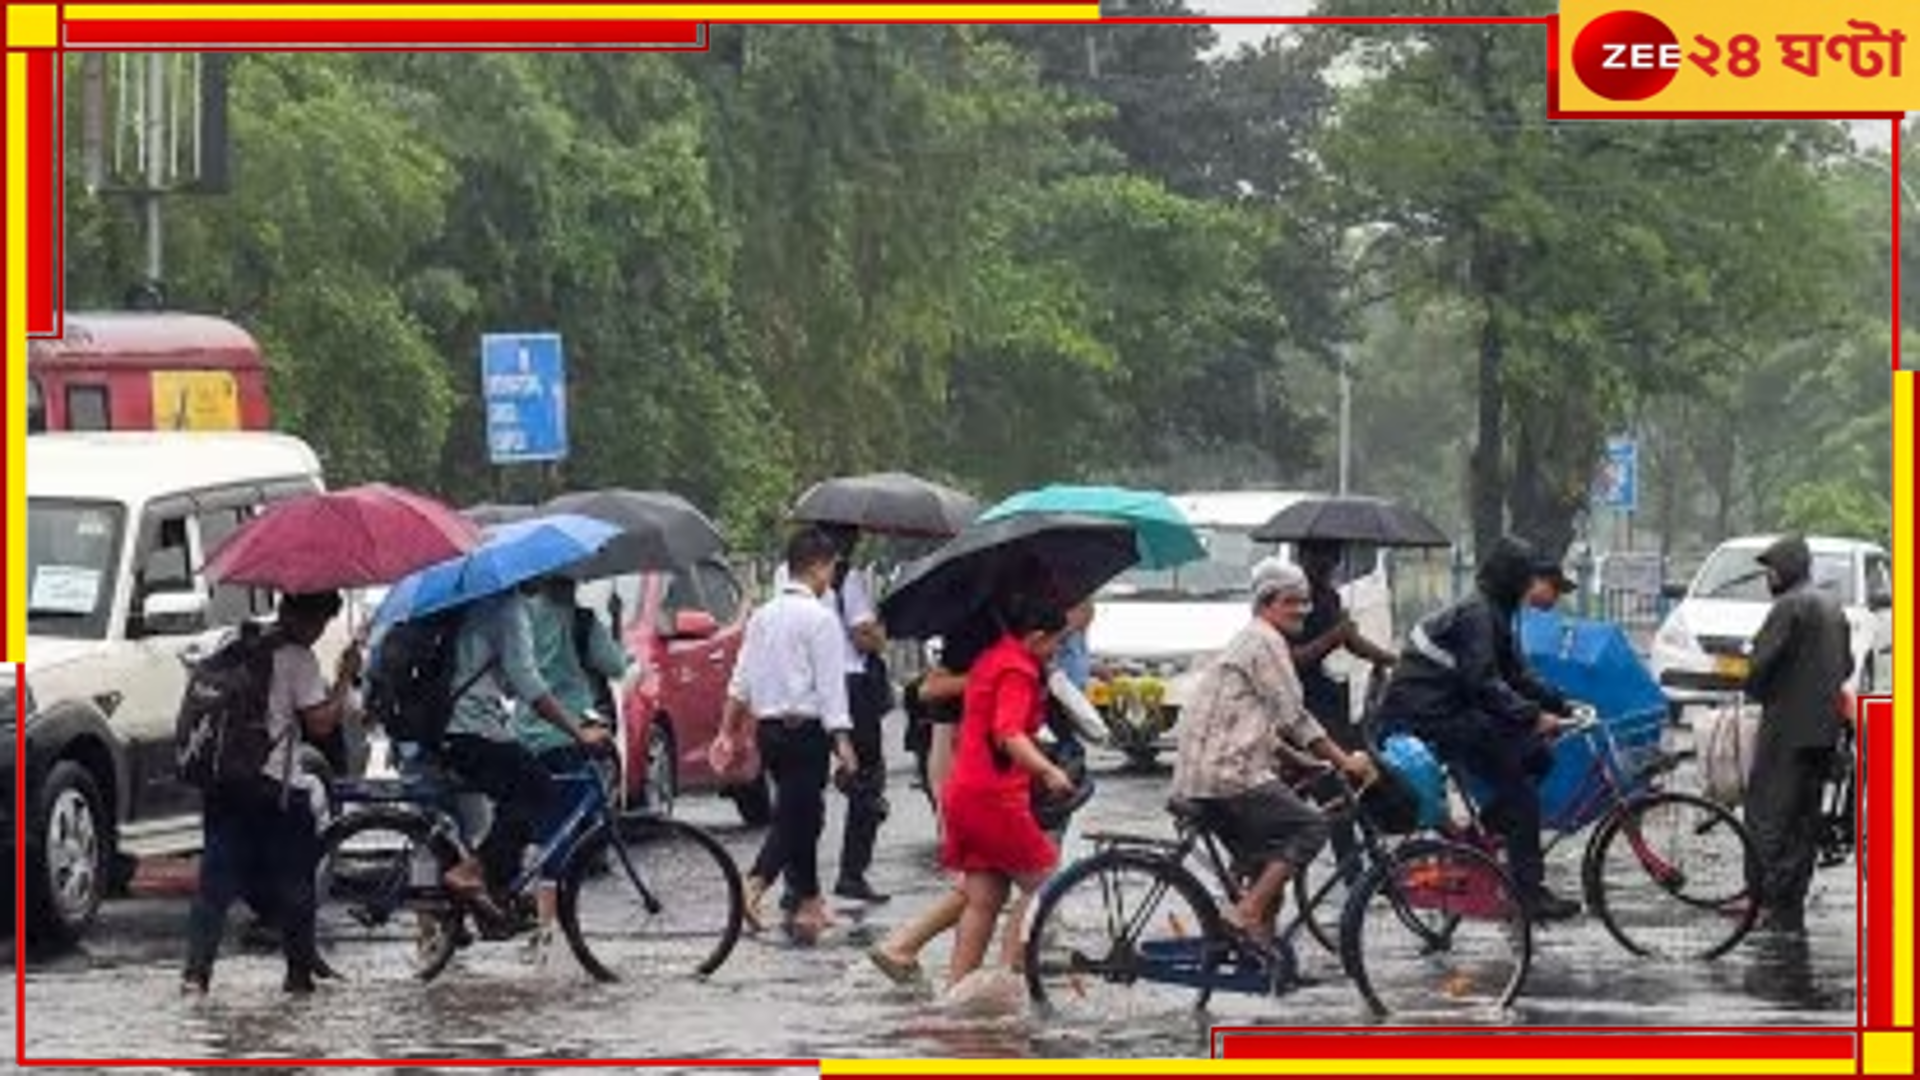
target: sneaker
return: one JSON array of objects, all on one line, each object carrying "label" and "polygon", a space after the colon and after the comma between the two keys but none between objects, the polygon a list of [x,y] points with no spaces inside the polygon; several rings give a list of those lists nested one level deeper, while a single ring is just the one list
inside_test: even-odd
[{"label": "sneaker", "polygon": [[530,934],[520,950],[523,963],[530,967],[543,968],[548,964],[552,947],[553,936],[551,928],[539,928]]},{"label": "sneaker", "polygon": [[1552,922],[1569,920],[1581,914],[1582,907],[1579,902],[1558,896],[1543,887],[1525,905],[1528,918],[1536,922]]},{"label": "sneaker", "polygon": [[283,990],[290,995],[305,996],[312,995],[317,990],[313,974],[307,971],[289,972],[283,983]]},{"label": "sneaker", "polygon": [[209,981],[205,976],[193,975],[185,975],[182,980],[181,987],[181,995],[185,997],[202,998],[206,997],[209,991]]}]

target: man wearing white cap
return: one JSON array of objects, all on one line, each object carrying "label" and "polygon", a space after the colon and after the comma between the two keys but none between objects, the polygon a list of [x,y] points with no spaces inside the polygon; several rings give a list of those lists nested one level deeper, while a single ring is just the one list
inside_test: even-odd
[{"label": "man wearing white cap", "polygon": [[1175,797],[1195,802],[1207,827],[1225,842],[1254,883],[1226,917],[1239,930],[1260,945],[1272,944],[1275,918],[1292,873],[1312,860],[1329,835],[1325,816],[1283,782],[1278,765],[1288,743],[1337,766],[1360,785],[1377,777],[1373,761],[1364,753],[1349,753],[1332,740],[1305,706],[1301,686],[1292,664],[1287,634],[1298,633],[1310,609],[1311,584],[1300,567],[1272,557],[1255,566],[1252,577],[1254,619],[1202,673],[1180,725],[1173,786]]}]

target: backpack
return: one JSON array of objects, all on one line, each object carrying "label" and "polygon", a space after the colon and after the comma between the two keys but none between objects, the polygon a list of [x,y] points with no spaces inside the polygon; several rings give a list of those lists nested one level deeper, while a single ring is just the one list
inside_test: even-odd
[{"label": "backpack", "polygon": [[452,686],[456,645],[466,609],[457,608],[417,620],[396,624],[384,633],[369,673],[365,709],[367,721],[379,724],[390,740],[435,748],[443,741],[453,707],[493,665],[487,665],[456,689]]},{"label": "backpack", "polygon": [[614,692],[610,680],[592,667],[589,659],[592,655],[591,638],[598,616],[589,608],[576,606],[574,610],[573,645],[578,664],[591,689],[595,710],[611,724],[618,716]]},{"label": "backpack", "polygon": [[276,741],[269,732],[268,719],[275,653],[282,642],[279,636],[254,623],[245,623],[238,634],[205,658],[189,664],[189,676],[175,720],[175,763],[177,776],[185,783],[204,792],[263,779],[263,770]]}]

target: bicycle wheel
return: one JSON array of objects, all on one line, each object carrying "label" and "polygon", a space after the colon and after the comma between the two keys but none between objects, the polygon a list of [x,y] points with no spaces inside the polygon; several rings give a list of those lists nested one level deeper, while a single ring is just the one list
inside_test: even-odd
[{"label": "bicycle wheel", "polygon": [[1725,953],[1749,933],[1759,913],[1749,889],[1749,868],[1756,864],[1751,838],[1731,812],[1705,799],[1685,793],[1661,792],[1633,798],[1608,817],[1596,831],[1583,859],[1583,888],[1589,905],[1620,945],[1637,955],[1673,959],[1709,959]]},{"label": "bicycle wheel", "polygon": [[1393,851],[1356,885],[1341,920],[1341,958],[1368,1007],[1379,1015],[1413,1016],[1506,1008],[1518,996],[1531,966],[1531,927],[1514,885],[1498,863],[1479,850],[1446,841],[1418,839]]},{"label": "bicycle wheel", "polygon": [[354,812],[332,823],[321,836],[321,857],[316,868],[316,946],[323,961],[344,978],[358,983],[408,979],[430,981],[443,971],[455,951],[456,913],[440,887],[441,874],[454,863],[452,852],[434,836],[433,822],[415,812],[397,807],[380,807]]},{"label": "bicycle wheel", "polygon": [[[1297,871],[1292,883],[1295,906],[1305,927],[1314,940],[1332,956],[1340,956],[1340,930],[1345,908],[1354,885],[1365,875],[1357,859],[1349,868],[1349,873],[1342,877],[1338,860],[1329,847],[1323,856]],[[1314,900],[1324,886],[1326,894]]]},{"label": "bicycle wheel", "polygon": [[576,849],[563,873],[558,900],[558,919],[571,948],[584,969],[601,981],[638,981],[670,975],[709,976],[726,961],[740,937],[744,914],[743,882],[735,862],[721,844],[699,828],[677,820],[647,816],[619,821],[619,836],[604,826],[595,829]]},{"label": "bicycle wheel", "polygon": [[1222,922],[1210,894],[1190,872],[1165,857],[1146,851],[1108,850],[1077,862],[1045,884],[1038,895],[1025,946],[1025,975],[1031,1000],[1052,1015],[1096,1022],[1125,1021],[1138,1016],[1165,1015],[1204,1007],[1214,987],[1221,954]]}]

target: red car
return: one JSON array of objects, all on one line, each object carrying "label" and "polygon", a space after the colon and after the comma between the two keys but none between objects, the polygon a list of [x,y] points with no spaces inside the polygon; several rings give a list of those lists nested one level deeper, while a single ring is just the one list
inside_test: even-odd
[{"label": "red car", "polygon": [[612,597],[618,596],[623,644],[636,663],[624,687],[621,707],[627,771],[625,794],[631,806],[652,802],[664,810],[683,792],[719,791],[733,800],[748,824],[764,824],[771,812],[765,782],[739,787],[721,787],[707,762],[707,747],[717,736],[726,700],[727,685],[741,644],[750,606],[740,583],[725,563],[715,558],[666,573],[648,573],[581,585],[580,602],[607,614]]}]

